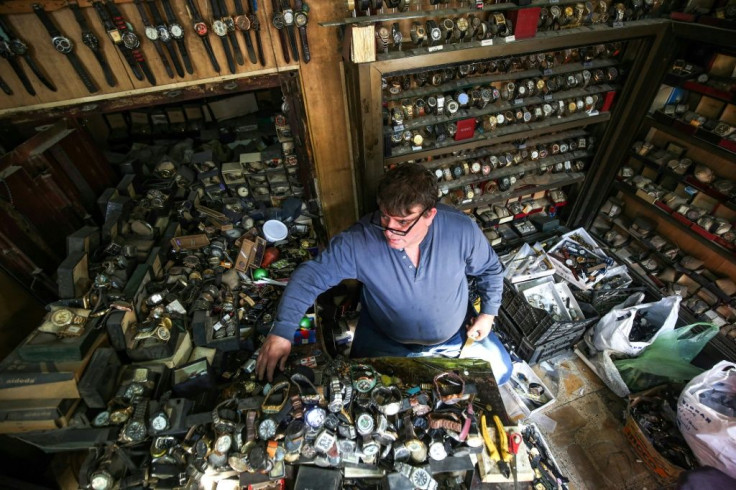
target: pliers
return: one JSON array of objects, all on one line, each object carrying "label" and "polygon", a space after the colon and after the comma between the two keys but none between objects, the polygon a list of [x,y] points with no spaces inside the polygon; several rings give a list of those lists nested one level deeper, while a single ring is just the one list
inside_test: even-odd
[{"label": "pliers", "polygon": [[490,435],[487,424],[485,413],[481,418],[481,432],[490,456],[492,460],[496,462],[501,473],[507,480],[511,475],[508,463],[513,457],[508,450],[508,438],[499,417],[494,414],[493,419],[497,429],[499,440],[500,452]]}]

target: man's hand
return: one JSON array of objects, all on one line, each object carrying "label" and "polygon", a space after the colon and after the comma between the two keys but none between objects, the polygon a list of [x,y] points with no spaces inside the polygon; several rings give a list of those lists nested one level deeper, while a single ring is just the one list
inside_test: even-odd
[{"label": "man's hand", "polygon": [[480,341],[487,337],[491,331],[496,316],[481,313],[473,319],[471,324],[467,328],[467,336],[476,341]]},{"label": "man's hand", "polygon": [[257,359],[256,366],[257,376],[260,381],[266,373],[268,382],[273,381],[273,375],[277,365],[281,371],[285,370],[287,358],[291,350],[291,341],[277,335],[269,334],[266,339],[261,348]]}]

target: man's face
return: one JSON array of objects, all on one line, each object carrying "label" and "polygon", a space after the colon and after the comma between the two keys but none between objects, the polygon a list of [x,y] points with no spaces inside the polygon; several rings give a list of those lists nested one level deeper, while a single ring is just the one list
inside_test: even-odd
[{"label": "man's face", "polygon": [[[423,240],[426,235],[436,213],[436,208],[432,208],[428,211],[418,205],[413,207],[408,215],[404,216],[394,216],[386,214],[379,210],[380,225],[385,228],[383,232],[389,246],[394,249],[403,249],[417,245]],[[402,237],[402,232],[405,233]]]}]

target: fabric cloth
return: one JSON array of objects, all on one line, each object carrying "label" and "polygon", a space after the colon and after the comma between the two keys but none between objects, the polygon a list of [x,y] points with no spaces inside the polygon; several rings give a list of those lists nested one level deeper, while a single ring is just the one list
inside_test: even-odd
[{"label": "fabric cloth", "polygon": [[361,297],[362,308],[357,331],[368,327],[397,343],[433,346],[444,343],[456,335],[465,318],[468,302],[468,276],[476,276],[476,285],[481,298],[481,312],[496,316],[500,305],[503,286],[502,266],[488,241],[475,223],[460,211],[438,203],[436,215],[420,245],[419,267],[414,267],[406,252],[389,247],[381,230],[370,224],[370,215],[364,217],[349,229],[333,238],[328,246],[318,257],[299,266],[292,275],[278,308],[272,333],[292,341],[297,326],[304,313],[312,306],[318,295],[346,279],[358,279],[363,285]]}]

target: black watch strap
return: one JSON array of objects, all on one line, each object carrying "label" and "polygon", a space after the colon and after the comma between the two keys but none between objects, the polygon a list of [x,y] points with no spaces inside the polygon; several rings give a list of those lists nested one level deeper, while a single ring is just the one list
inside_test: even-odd
[{"label": "black watch strap", "polygon": [[81,30],[83,43],[92,51],[100,66],[107,82],[110,87],[117,86],[117,81],[99,46],[99,39],[91,30],[88,23],[77,2],[68,2],[68,6],[72,11],[76,20],[79,25]]},{"label": "black watch strap", "polygon": [[134,4],[136,5],[138,11],[145,29],[153,29],[156,33],[156,39],[152,39],[145,35],[152,42],[157,53],[161,60],[165,70],[170,79],[175,77],[170,62],[163,52],[162,41],[158,35],[158,31],[149,18],[146,7],[141,0],[134,0]]},{"label": "black watch strap", "polygon": [[238,65],[244,65],[244,61],[241,48],[240,47],[236,32],[235,22],[228,12],[225,0],[214,0],[220,3],[220,11],[222,15],[222,19],[228,30],[228,37],[232,46],[234,57]]},{"label": "black watch strap", "polygon": [[55,85],[48,79],[32,57],[26,43],[21,40],[2,16],[0,16],[0,37],[4,40],[8,42],[8,48],[13,55],[23,57],[31,70],[44,85],[52,91],[57,91]]},{"label": "black watch strap", "polygon": [[9,95],[13,95],[13,91],[12,90],[7,84],[4,79],[0,75],[0,88],[5,94]]},{"label": "black watch strap", "polygon": [[248,17],[250,21],[251,27],[255,37],[258,57],[262,66],[266,65],[260,31],[261,31],[260,22],[257,16],[257,0],[246,0],[248,3]]},{"label": "black watch strap", "polygon": [[[69,39],[62,35],[60,31],[56,26],[40,4],[34,3],[32,7],[37,16],[47,30],[51,37],[56,49],[60,52],[65,55],[72,65],[78,76],[90,93],[94,93],[100,90],[92,79],[79,59],[73,51],[73,43]],[[62,52],[58,47],[61,40],[67,47]]]},{"label": "black watch strap", "polygon": [[132,52],[123,45],[122,34],[115,25],[105,5],[102,1],[93,1],[92,4],[100,19],[109,37],[118,48],[122,54],[137,79],[143,81],[145,78],[143,72],[134,58]]},{"label": "black watch strap", "polygon": [[275,28],[278,30],[280,43],[282,48],[282,52],[285,62],[289,63],[291,59],[290,57],[286,32],[281,4],[280,0],[272,0],[273,10],[273,17],[272,22]]},{"label": "black watch strap", "polygon": [[172,41],[174,40],[170,34],[170,30],[163,18],[154,0],[146,0],[151,12],[153,22],[158,32],[159,40],[165,47],[170,57],[176,72],[179,77],[184,77],[184,70],[177,54],[176,49]]},{"label": "black watch strap", "polygon": [[22,67],[11,50],[8,42],[4,39],[0,39],[0,57],[5,58],[8,62],[26,90],[31,95],[36,95],[36,91],[31,83]]},{"label": "black watch strap", "polygon": [[[105,4],[108,8],[112,17],[113,22],[120,32],[124,39],[135,40],[135,43],[128,42],[126,46],[131,52],[135,61],[138,63],[145,76],[152,85],[156,85],[156,80],[148,65],[147,61],[144,57],[142,52],[139,48],[140,42],[137,35],[129,28],[130,24],[126,22],[113,0],[105,0]],[[133,46],[130,44],[136,44]]]},{"label": "black watch strap", "polygon": [[[183,35],[183,30],[173,9],[169,0],[161,0],[163,5],[170,33],[176,41],[187,73],[193,74],[194,70],[191,62]],[[154,5],[155,5],[155,0],[148,0]],[[180,34],[178,37],[175,33]]]},{"label": "black watch strap", "polygon": [[201,39],[212,65],[214,70],[218,73],[221,71],[220,66],[215,55],[208,37],[208,29],[201,16],[194,0],[187,0],[187,4],[195,32]]},{"label": "black watch strap", "polygon": [[[291,11],[291,15],[292,19],[290,23],[286,24],[286,29],[289,45],[295,61],[300,61],[300,57],[296,39],[296,28],[294,22],[294,13],[295,12]],[[282,0],[283,4],[283,11],[291,10],[290,4],[290,0]]]},{"label": "black watch strap", "polygon": [[[307,33],[308,9],[309,11],[308,5],[302,1],[304,0],[295,0],[295,21],[299,31],[299,36],[302,49],[302,57],[305,63],[309,63],[311,59],[311,54],[309,48]],[[303,23],[301,23],[296,19],[303,19]]]},{"label": "black watch strap", "polygon": [[212,29],[221,40],[226,57],[228,67],[231,73],[236,73],[235,61],[233,55],[228,39],[227,30],[226,25],[222,19],[223,15],[218,0],[211,0],[211,4],[213,16],[213,20]]},{"label": "black watch strap", "polygon": [[[234,0],[235,11],[236,13],[235,25],[242,33],[244,39],[249,60],[252,64],[256,64],[258,61],[250,34],[250,30],[254,28],[250,23],[250,18],[245,13],[241,0]],[[242,18],[248,23],[247,28],[241,28],[238,20]]]}]

